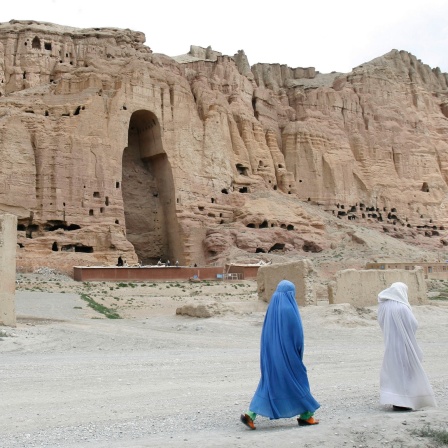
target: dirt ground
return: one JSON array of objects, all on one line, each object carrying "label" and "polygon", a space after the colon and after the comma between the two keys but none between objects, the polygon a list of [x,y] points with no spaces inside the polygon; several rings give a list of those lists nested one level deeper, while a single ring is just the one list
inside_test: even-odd
[{"label": "dirt ground", "polygon": [[[429,305],[412,307],[419,322],[418,340],[424,354],[424,366],[436,395],[438,407],[399,414],[379,404],[379,375],[383,350],[382,335],[376,320],[377,306],[357,309],[347,304],[333,305],[320,301],[319,305],[301,309],[305,332],[305,356],[312,392],[322,407],[315,413],[321,424],[313,427],[299,427],[295,419],[271,420],[257,417],[257,430],[251,431],[239,421],[240,414],[246,411],[259,379],[259,340],[266,304],[258,301],[255,282],[145,283],[78,283],[65,276],[48,274],[19,275],[16,296],[17,328],[0,327],[0,447],[102,447],[106,448],[149,447],[317,447],[436,447],[435,440],[421,436],[423,430],[448,430],[448,300],[431,300]],[[188,303],[205,303],[212,311],[213,317],[203,318],[176,315],[176,309]],[[89,306],[89,302],[105,306],[96,311]],[[105,318],[106,309],[120,319]]]}]

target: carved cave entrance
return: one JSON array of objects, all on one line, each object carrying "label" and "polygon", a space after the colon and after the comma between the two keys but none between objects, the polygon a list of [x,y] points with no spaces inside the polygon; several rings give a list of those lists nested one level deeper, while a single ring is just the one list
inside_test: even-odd
[{"label": "carved cave entrance", "polygon": [[128,146],[124,149],[122,164],[122,189],[127,238],[134,246],[138,258],[145,264],[154,264],[160,259],[173,262],[179,258],[177,239],[178,239],[177,220],[175,212],[174,185],[171,167],[163,147],[160,124],[156,116],[151,112],[144,110],[139,110],[132,114],[128,131]]}]

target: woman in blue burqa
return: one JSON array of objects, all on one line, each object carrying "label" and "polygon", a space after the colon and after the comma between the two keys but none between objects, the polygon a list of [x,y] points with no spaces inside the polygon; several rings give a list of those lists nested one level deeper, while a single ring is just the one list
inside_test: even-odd
[{"label": "woman in blue burqa", "polygon": [[306,367],[303,363],[304,345],[303,327],[295,296],[295,286],[291,281],[283,280],[278,285],[271,299],[265,317],[261,337],[260,361],[261,377],[258,386],[247,413],[241,415],[241,421],[251,429],[256,429],[254,422],[257,414],[273,419],[286,418],[298,416],[298,422],[300,426],[317,424],[318,420],[314,419],[313,414],[321,406],[313,397],[310,390]]}]

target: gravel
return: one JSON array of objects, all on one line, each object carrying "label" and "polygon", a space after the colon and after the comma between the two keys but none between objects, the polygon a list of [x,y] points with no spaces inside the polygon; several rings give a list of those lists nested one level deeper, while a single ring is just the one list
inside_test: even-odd
[{"label": "gravel", "polygon": [[405,414],[393,413],[378,404],[378,378],[382,355],[382,336],[375,319],[375,307],[368,313],[360,314],[346,307],[345,312],[329,305],[302,309],[306,343],[305,360],[313,393],[322,406],[315,414],[322,422],[317,427],[299,428],[295,419],[270,420],[257,418],[257,431],[250,431],[239,422],[239,415],[246,410],[259,379],[259,339],[264,312],[244,313],[202,319],[173,315],[143,315],[134,318],[110,320],[89,310],[77,294],[19,291],[16,298],[18,324],[16,328],[2,327],[0,346],[0,393],[2,408],[0,415],[0,448],[55,447],[61,448],[76,447],[132,448],[145,447],[270,447],[275,446],[332,447],[434,446],[411,432],[428,424],[445,427],[448,404],[448,367],[445,354],[448,341],[448,306],[425,306],[413,308],[421,326],[418,335],[425,356],[424,365],[436,393],[439,407]]}]

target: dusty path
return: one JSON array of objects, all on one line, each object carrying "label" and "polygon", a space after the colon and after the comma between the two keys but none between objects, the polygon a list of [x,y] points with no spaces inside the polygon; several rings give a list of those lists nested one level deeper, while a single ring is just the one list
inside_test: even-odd
[{"label": "dusty path", "polygon": [[[137,317],[115,320],[104,319],[89,309],[77,294],[17,292],[18,326],[0,341],[0,447],[111,447],[250,447],[294,446],[309,447],[434,447],[430,439],[423,439],[411,433],[429,423],[435,428],[447,428],[448,392],[448,305],[413,307],[420,324],[418,339],[425,355],[424,365],[436,394],[439,407],[405,414],[392,413],[378,404],[378,381],[382,352],[382,338],[376,320],[376,306],[357,312],[353,307],[324,305],[301,310],[305,328],[306,348],[305,355],[312,391],[323,407],[317,412],[321,425],[300,429],[294,419],[277,420],[257,419],[257,431],[250,431],[239,422],[239,414],[246,409],[259,379],[259,339],[264,312],[232,313],[207,319],[176,316],[171,312],[154,316],[143,310]],[[255,299],[250,293],[243,301],[247,303]]]}]

